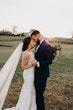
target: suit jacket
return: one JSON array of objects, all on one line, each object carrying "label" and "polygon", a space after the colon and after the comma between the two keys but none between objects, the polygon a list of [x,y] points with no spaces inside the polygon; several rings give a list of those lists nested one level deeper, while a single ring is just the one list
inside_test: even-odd
[{"label": "suit jacket", "polygon": [[52,49],[50,45],[44,40],[40,45],[40,46],[37,51],[36,53],[35,51],[35,58],[38,62],[39,60],[40,66],[41,67],[35,67],[35,76],[37,79],[41,78],[45,78],[49,77],[50,73],[49,70],[49,66],[48,65],[52,63]]}]

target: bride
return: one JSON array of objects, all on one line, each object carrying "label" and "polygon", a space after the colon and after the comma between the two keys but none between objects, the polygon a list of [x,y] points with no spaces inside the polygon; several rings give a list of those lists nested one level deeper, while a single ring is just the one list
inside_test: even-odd
[{"label": "bride", "polygon": [[16,107],[8,108],[3,110],[37,110],[36,101],[36,97],[34,83],[34,68],[37,64],[37,62],[34,57],[34,55],[31,50],[36,44],[30,37],[28,37],[23,40],[22,57],[22,60],[21,67],[23,70],[23,77],[24,81],[21,91],[18,101],[16,105]]}]

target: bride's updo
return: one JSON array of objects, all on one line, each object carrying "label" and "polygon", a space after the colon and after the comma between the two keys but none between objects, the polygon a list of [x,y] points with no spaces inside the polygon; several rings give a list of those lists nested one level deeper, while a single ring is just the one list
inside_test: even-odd
[{"label": "bride's updo", "polygon": [[27,37],[23,39],[23,44],[22,51],[25,51],[28,47],[29,44],[31,40],[31,37]]}]

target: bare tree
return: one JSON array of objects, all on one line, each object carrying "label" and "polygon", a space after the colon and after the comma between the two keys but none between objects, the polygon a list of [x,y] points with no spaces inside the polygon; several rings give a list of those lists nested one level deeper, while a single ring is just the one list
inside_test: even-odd
[{"label": "bare tree", "polygon": [[13,34],[16,35],[17,35],[17,28],[19,27],[15,26],[13,28]]}]

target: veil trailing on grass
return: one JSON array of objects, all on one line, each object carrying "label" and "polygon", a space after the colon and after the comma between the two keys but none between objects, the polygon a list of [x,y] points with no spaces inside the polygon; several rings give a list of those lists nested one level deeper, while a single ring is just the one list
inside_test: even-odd
[{"label": "veil trailing on grass", "polygon": [[3,67],[0,72],[0,110],[2,110],[3,105],[7,94],[9,88],[13,77],[17,66],[19,61],[22,49],[23,43],[22,44],[21,42],[12,54]]}]

